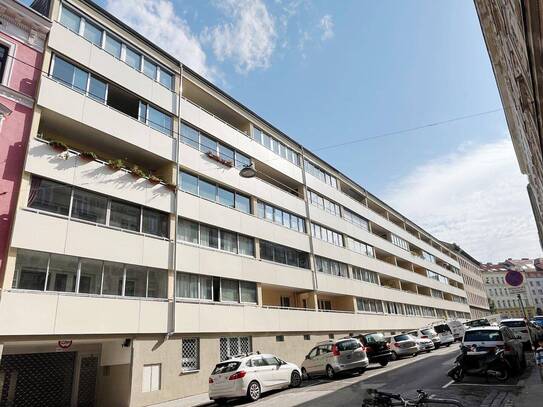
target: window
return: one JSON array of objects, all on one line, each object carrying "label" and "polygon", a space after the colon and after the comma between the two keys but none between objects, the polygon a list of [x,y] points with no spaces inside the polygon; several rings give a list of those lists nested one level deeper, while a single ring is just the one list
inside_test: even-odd
[{"label": "window", "polygon": [[436,261],[435,256],[432,255],[424,251],[422,251],[422,256],[424,260],[434,263],[436,263]]},{"label": "window", "polygon": [[435,312],[433,308],[424,306],[421,306],[421,312],[423,316],[428,317],[435,317]]},{"label": "window", "polygon": [[258,200],[257,205],[257,216],[260,218],[265,219],[300,232],[305,233],[305,221],[303,218]]},{"label": "window", "polygon": [[27,205],[32,208],[65,215],[69,214],[71,187],[63,184],[36,177],[32,177],[31,186]]},{"label": "window", "polygon": [[112,200],[110,206],[110,225],[116,227],[123,229],[135,231],[140,231],[140,208],[134,205]]},{"label": "window", "polygon": [[160,71],[159,82],[163,85],[169,89],[173,89],[173,75],[161,68]]},{"label": "window", "polygon": [[126,49],[125,62],[130,66],[135,69],[139,71],[141,68],[141,56],[139,53],[128,47],[126,47]]},{"label": "window", "polygon": [[147,287],[147,298],[167,298],[167,284],[168,278],[166,270],[150,269],[148,270]]},{"label": "window", "polygon": [[122,46],[120,41],[117,40],[107,33],[106,35],[104,47],[105,50],[117,58],[120,59],[121,55],[121,50]]},{"label": "window", "polygon": [[235,205],[235,200],[234,196],[235,196],[234,192],[228,190],[220,187],[218,189],[218,203],[222,204],[223,205],[228,206],[233,208]]},{"label": "window", "polygon": [[350,237],[347,237],[347,247],[352,250],[359,253],[367,256],[374,257],[374,252],[373,247]]},{"label": "window", "polygon": [[251,211],[250,198],[246,196],[236,193],[235,196],[235,208],[245,213],[251,213]]},{"label": "window", "polygon": [[9,53],[9,48],[1,44],[0,45],[0,81],[1,83],[4,76],[5,69],[7,65]]},{"label": "window", "polygon": [[179,219],[179,234],[178,239],[187,242],[197,244],[199,243],[199,227],[198,223],[194,222],[184,219]]},{"label": "window", "polygon": [[176,289],[177,293],[177,297],[197,299],[200,298],[199,283],[199,276],[194,274],[182,273],[177,273],[177,285]]},{"label": "window", "polygon": [[348,268],[346,264],[322,257],[318,256],[315,256],[315,263],[316,271],[337,276],[344,277],[348,277]]},{"label": "window", "polygon": [[241,235],[238,235],[239,247],[239,254],[245,255],[253,257],[255,256],[254,249],[254,240],[253,238]]},{"label": "window", "polygon": [[287,308],[290,307],[290,297],[286,296],[281,296],[280,299],[280,306],[283,307]]},{"label": "window", "polygon": [[80,92],[86,93],[87,87],[88,78],[89,74],[85,71],[81,70],[70,63],[56,56],[55,56],[53,60],[53,67],[52,74],[53,78],[58,80]]},{"label": "window", "polygon": [[284,335],[279,335],[277,336],[276,337],[276,342],[284,342]]},{"label": "window", "polygon": [[408,242],[401,238],[393,234],[391,234],[391,242],[395,245],[407,251],[409,251],[410,250]]},{"label": "window", "polygon": [[245,354],[251,352],[252,346],[251,341],[251,337],[221,337],[219,343],[219,347],[220,361],[223,361],[229,359],[234,356],[241,354]]},{"label": "window", "polygon": [[308,341],[311,340],[311,335],[307,334],[304,334],[303,337],[303,339]]},{"label": "window", "polygon": [[79,286],[78,291],[79,293],[94,294],[101,294],[101,289],[102,271],[103,263],[100,261],[88,259],[82,259],[80,263],[80,269]]},{"label": "window", "polygon": [[148,114],[147,123],[150,127],[158,131],[171,136],[173,123],[172,117],[162,112],[150,105],[147,105]]},{"label": "window", "polygon": [[162,237],[167,238],[169,237],[169,215],[155,210],[144,208],[142,216],[143,216],[143,223],[142,232],[153,235]]},{"label": "window", "polygon": [[343,208],[343,215],[344,219],[353,224],[365,230],[369,230],[369,222],[368,220],[349,210],[345,208]]},{"label": "window", "polygon": [[312,223],[311,228],[312,236],[318,239],[320,239],[332,244],[339,246],[344,246],[343,235],[338,232],[334,231],[323,226]]},{"label": "window", "polygon": [[156,79],[157,77],[157,68],[156,64],[155,64],[145,57],[144,59],[143,68],[143,73],[147,76],[152,79]]},{"label": "window", "polygon": [[76,257],[52,254],[49,261],[47,285],[47,291],[70,292],[75,292],[75,287],[78,264],[78,260]]},{"label": "window", "polygon": [[337,216],[341,216],[340,205],[336,203],[331,201],[324,197],[313,191],[309,190],[309,202],[314,205],[328,212],[333,215]]},{"label": "window", "polygon": [[220,249],[234,253],[238,253],[237,242],[237,234],[232,232],[229,232],[224,230],[220,230]]},{"label": "window", "polygon": [[397,303],[393,302],[384,301],[385,309],[386,313],[391,314],[399,314],[397,315],[403,314],[403,311],[402,304]]},{"label": "window", "polygon": [[314,164],[307,160],[305,160],[304,167],[306,172],[310,174],[333,187],[337,189],[338,188],[337,179],[318,167]]},{"label": "window", "polygon": [[358,267],[352,266],[352,277],[355,279],[375,284],[379,284],[377,273],[376,273],[372,271],[363,269]]},{"label": "window", "polygon": [[265,147],[271,150],[276,154],[289,161],[295,165],[299,166],[300,164],[299,154],[292,149],[281,142],[275,139],[268,135],[258,128],[254,127],[253,130],[253,136],[254,140],[261,144]]},{"label": "window", "polygon": [[143,369],[142,382],[142,392],[149,392],[156,391],[160,390],[161,376],[161,364],[154,364],[150,365],[144,365]]},{"label": "window", "polygon": [[309,261],[308,254],[297,250],[273,243],[262,240],[260,242],[260,255],[261,259],[302,268],[309,268]]},{"label": "window", "polygon": [[185,172],[181,172],[181,189],[185,192],[191,193],[193,194],[198,195],[198,177],[192,175]]},{"label": "window", "polygon": [[182,371],[195,371],[199,370],[200,366],[199,359],[199,338],[182,338],[181,363],[181,367]]},{"label": "window", "polygon": [[107,197],[78,189],[74,189],[72,207],[71,215],[72,217],[100,224],[106,224],[107,202],[108,201]]},{"label": "window", "polygon": [[241,301],[243,303],[257,303],[257,290],[256,283],[252,282],[240,281]]},{"label": "window", "polygon": [[439,274],[429,270],[425,270],[427,271],[427,276],[430,278],[443,283],[448,284],[449,284],[449,279]]},{"label": "window", "polygon": [[221,278],[220,282],[221,286],[221,301],[234,302],[239,302],[240,297],[239,296],[239,282],[236,280],[227,279]]},{"label": "window", "polygon": [[18,248],[15,269],[13,287],[20,289],[35,290],[43,291],[45,288],[45,283],[49,259],[49,255],[45,253],[31,251]]},{"label": "window", "polygon": [[102,39],[102,30],[96,26],[87,21],[85,21],[85,23],[83,33],[83,37],[95,45],[101,47]]},{"label": "window", "polygon": [[79,33],[79,30],[81,21],[81,17],[74,13],[63,5],[61,14],[60,19],[60,23],[69,29],[75,32],[75,33]]},{"label": "window", "polygon": [[199,196],[205,199],[211,200],[212,201],[216,201],[217,199],[217,186],[214,184],[208,182],[201,179],[199,179]]},{"label": "window", "polygon": [[89,83],[89,88],[88,93],[89,97],[104,103],[106,99],[107,85],[104,81],[102,81],[91,75]]},{"label": "window", "polygon": [[381,301],[379,300],[370,299],[362,298],[357,298],[357,307],[358,311],[363,312],[379,313],[383,313],[383,305]]}]

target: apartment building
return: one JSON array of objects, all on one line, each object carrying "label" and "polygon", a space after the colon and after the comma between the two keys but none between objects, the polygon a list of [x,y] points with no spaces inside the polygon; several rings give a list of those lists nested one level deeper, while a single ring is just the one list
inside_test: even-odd
[{"label": "apartment building", "polygon": [[460,247],[454,243],[446,243],[447,246],[457,254],[460,272],[464,281],[464,286],[467,297],[467,302],[470,308],[471,318],[476,319],[482,318],[490,314],[490,308],[486,291],[481,267],[481,263]]},{"label": "apartment building", "polygon": [[[510,258],[503,262],[494,264],[490,263],[482,264],[483,276],[485,282],[485,286],[493,313],[500,314],[504,317],[523,318],[525,310],[527,317],[533,317],[537,312],[537,306],[535,299],[532,295],[532,291],[537,292],[537,277],[532,276],[536,271],[534,260],[528,259],[523,259],[515,260]],[[505,276],[509,270],[515,270],[523,273],[525,280],[525,293],[521,294],[520,302],[517,295],[509,293],[509,287],[505,281]],[[530,274],[532,274],[531,280],[527,280]]]},{"label": "apartment building", "polygon": [[142,406],[206,392],[211,367],[232,355],[253,350],[267,351],[299,364],[315,341],[369,331],[400,332],[446,318],[469,318],[470,309],[456,253],[284,133],[90,1],[35,2],[53,22],[47,43],[25,162],[0,299],[0,341],[3,345],[0,367],[1,402],[56,399],[61,405]]}]

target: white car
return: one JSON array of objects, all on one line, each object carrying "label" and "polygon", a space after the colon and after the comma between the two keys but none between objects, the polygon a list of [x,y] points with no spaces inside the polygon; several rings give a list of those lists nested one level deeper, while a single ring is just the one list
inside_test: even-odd
[{"label": "white car", "polygon": [[519,336],[524,345],[525,349],[531,349],[532,342],[535,338],[537,336],[535,327],[534,328],[522,318],[514,318],[510,319],[504,319],[500,321],[500,325],[509,327],[515,334]]},{"label": "white car", "polygon": [[431,339],[427,338],[420,338],[410,335],[415,341],[417,345],[418,351],[418,353],[424,352],[428,352],[428,353],[435,349],[434,343]]},{"label": "white car", "polygon": [[209,398],[219,403],[231,398],[246,397],[252,401],[258,400],[262,393],[272,390],[300,386],[302,379],[301,371],[297,365],[286,362],[276,356],[269,354],[244,354],[217,364],[209,378]]},{"label": "white car", "polygon": [[439,323],[441,324],[435,324],[434,323],[433,328],[438,335],[439,337],[441,346],[450,346],[453,342],[454,344],[455,339],[451,330],[448,324],[444,323]]},{"label": "white car", "polygon": [[465,327],[463,323],[458,320],[447,320],[446,323],[452,331],[454,339],[460,341],[462,340],[465,331]]}]

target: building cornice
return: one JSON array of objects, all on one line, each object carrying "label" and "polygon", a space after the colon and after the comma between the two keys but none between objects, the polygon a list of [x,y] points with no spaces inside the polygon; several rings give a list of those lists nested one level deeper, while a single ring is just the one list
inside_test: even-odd
[{"label": "building cornice", "polygon": [[24,43],[30,47],[42,52],[44,51],[45,41],[52,24],[50,20],[36,13],[32,10],[12,0],[0,0],[0,32],[4,33],[17,39]]},{"label": "building cornice", "polygon": [[16,102],[21,104],[28,108],[32,109],[34,105],[34,99],[22,93],[0,84],[0,96]]}]

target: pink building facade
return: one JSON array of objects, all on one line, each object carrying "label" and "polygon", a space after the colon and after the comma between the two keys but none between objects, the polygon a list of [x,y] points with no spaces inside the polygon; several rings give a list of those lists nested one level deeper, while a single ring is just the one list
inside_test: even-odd
[{"label": "pink building facade", "polygon": [[0,190],[0,276],[3,273],[17,198],[33,115],[34,99],[42,65],[45,40],[52,23],[48,19],[13,0],[0,0]]}]

